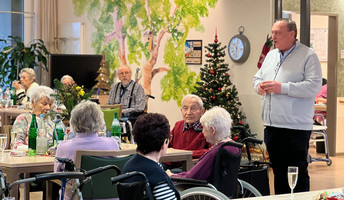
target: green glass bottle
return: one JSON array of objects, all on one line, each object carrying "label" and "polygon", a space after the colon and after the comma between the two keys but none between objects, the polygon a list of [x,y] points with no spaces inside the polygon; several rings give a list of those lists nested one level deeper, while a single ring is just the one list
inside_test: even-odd
[{"label": "green glass bottle", "polygon": [[111,127],[111,137],[114,137],[116,140],[120,148],[121,142],[121,129],[118,118],[118,113],[116,113],[115,112],[114,117]]},{"label": "green glass bottle", "polygon": [[16,105],[17,96],[16,95],[16,91],[14,87],[15,86],[12,86],[11,91],[11,98],[14,106],[15,105]]},{"label": "green glass bottle", "polygon": [[29,130],[28,143],[28,148],[34,151],[36,150],[36,140],[37,136],[38,128],[36,117],[36,114],[32,114],[32,118]]},{"label": "green glass bottle", "polygon": [[[56,122],[55,126],[58,139],[59,143],[60,142],[64,140],[64,133],[65,128],[61,120],[60,121],[61,117],[58,115],[56,115],[57,122]],[[55,134],[53,134],[53,144],[55,145],[56,143]]]}]

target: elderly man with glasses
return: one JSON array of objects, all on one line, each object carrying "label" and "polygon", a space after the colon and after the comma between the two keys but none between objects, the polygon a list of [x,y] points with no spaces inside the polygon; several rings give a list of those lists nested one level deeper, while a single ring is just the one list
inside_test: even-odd
[{"label": "elderly man with glasses", "polygon": [[207,152],[210,145],[206,141],[204,136],[202,132],[202,126],[200,122],[200,119],[203,114],[205,110],[203,107],[203,103],[199,96],[194,95],[190,94],[183,97],[181,109],[183,120],[177,122],[171,132],[172,138],[168,146],[176,149],[191,150],[193,151],[193,158],[199,158],[206,152]]},{"label": "elderly man with glasses", "polygon": [[126,65],[123,65],[118,68],[117,73],[118,79],[119,77],[120,82],[112,84],[108,100],[106,104],[108,105],[119,104],[123,104],[122,117],[128,117],[131,122],[134,123],[137,117],[144,112],[146,99],[143,87],[138,83],[132,80],[131,77],[132,73],[130,67]]}]

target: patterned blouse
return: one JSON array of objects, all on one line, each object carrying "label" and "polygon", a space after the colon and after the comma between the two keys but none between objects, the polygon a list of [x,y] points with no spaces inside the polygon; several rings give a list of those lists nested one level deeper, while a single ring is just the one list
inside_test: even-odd
[{"label": "patterned blouse", "polygon": [[[32,118],[32,114],[30,113],[23,113],[18,116],[17,117],[13,125],[12,130],[12,131],[16,133],[16,141],[17,145],[28,145],[28,133],[30,126]],[[48,141],[49,146],[52,146],[53,142],[52,140],[53,136],[54,123],[51,120],[49,116],[47,116],[47,120],[48,124],[46,125]],[[38,124],[40,123],[40,119],[39,116],[36,116],[37,125]]]}]

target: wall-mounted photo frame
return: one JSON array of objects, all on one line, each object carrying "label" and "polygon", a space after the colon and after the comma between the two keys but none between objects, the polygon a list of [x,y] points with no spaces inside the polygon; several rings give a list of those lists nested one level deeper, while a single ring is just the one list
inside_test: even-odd
[{"label": "wall-mounted photo frame", "polygon": [[186,64],[193,65],[201,65],[202,63],[202,40],[186,40],[185,45],[185,54]]}]

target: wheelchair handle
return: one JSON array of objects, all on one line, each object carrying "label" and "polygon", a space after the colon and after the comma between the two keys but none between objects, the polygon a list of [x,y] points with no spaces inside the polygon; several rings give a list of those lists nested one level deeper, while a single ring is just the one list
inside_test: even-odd
[{"label": "wheelchair handle", "polygon": [[144,180],[146,180],[146,175],[144,173],[135,171],[133,172],[129,172],[124,174],[118,175],[120,176],[112,177],[111,180],[112,184],[113,184],[120,181],[130,178],[130,177],[138,175],[143,177]]},{"label": "wheelchair handle", "polygon": [[120,175],[120,169],[115,165],[106,165],[108,166],[100,167],[96,168],[85,172],[85,177],[88,177],[101,172],[109,169],[114,169],[118,175],[119,173]]},{"label": "wheelchair handle", "polygon": [[34,177],[23,179],[18,180],[12,183],[8,186],[8,190],[11,190],[14,185],[18,185],[19,184],[32,182],[37,181],[42,181],[58,179],[60,180],[70,178],[80,179],[85,177],[85,174],[82,172],[51,172],[49,173],[39,174]]},{"label": "wheelchair handle", "polygon": [[244,138],[242,141],[242,143],[250,142],[253,143],[258,144],[262,144],[263,142],[264,141],[251,137],[246,137],[248,138]]}]

